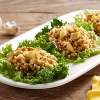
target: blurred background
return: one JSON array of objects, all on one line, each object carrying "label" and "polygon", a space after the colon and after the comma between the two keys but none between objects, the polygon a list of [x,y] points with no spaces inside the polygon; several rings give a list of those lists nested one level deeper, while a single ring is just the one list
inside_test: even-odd
[{"label": "blurred background", "polygon": [[[100,4],[100,0],[0,0],[0,15],[3,21],[10,21],[14,20],[18,25],[20,28],[21,29],[17,32],[20,34],[24,33],[24,32],[29,30],[49,20],[55,16],[60,16],[69,12],[82,9],[99,9]],[[0,44],[1,44],[7,41],[12,38],[14,37],[12,36],[0,36]]]}]

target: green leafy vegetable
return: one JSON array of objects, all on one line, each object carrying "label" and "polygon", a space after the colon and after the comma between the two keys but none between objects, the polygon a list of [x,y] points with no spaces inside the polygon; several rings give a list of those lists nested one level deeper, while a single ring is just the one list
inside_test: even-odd
[{"label": "green leafy vegetable", "polygon": [[53,73],[53,71],[49,69],[43,69],[39,71],[38,70],[37,76],[40,80],[41,83],[45,82],[49,82],[52,81],[55,73]]},{"label": "green leafy vegetable", "polygon": [[34,47],[33,42],[33,40],[22,40],[24,41],[20,42],[18,47],[21,47],[19,48],[24,47]]},{"label": "green leafy vegetable", "polygon": [[65,77],[66,77],[66,74],[67,76],[69,72],[68,71],[68,67],[66,66],[66,62],[62,62],[60,63],[54,67],[54,70],[53,70],[55,74],[54,77],[56,79],[61,79]]},{"label": "green leafy vegetable", "polygon": [[12,78],[13,78],[14,73],[15,69],[14,71],[14,65],[11,64],[7,59],[3,58],[4,59],[0,59],[0,73],[1,73],[7,77]]},{"label": "green leafy vegetable", "polygon": [[41,37],[40,36],[45,34],[49,32],[50,30],[48,26],[45,26],[42,30],[42,31],[38,33],[35,37],[37,39],[39,38],[37,37]]},{"label": "green leafy vegetable", "polygon": [[83,62],[88,58],[95,55],[100,54],[100,49],[86,49],[86,50],[80,53],[80,54],[74,62],[75,63],[77,64]]},{"label": "green leafy vegetable", "polygon": [[20,81],[23,82],[24,81],[22,72],[20,71],[15,71],[14,75],[12,79],[16,81]]},{"label": "green leafy vegetable", "polygon": [[14,50],[12,50],[12,45],[10,44],[8,44],[4,47],[3,47],[0,53],[0,58],[8,56],[6,55]]},{"label": "green leafy vegetable", "polygon": [[85,30],[89,31],[93,31],[94,29],[93,24],[91,24],[85,21],[84,20],[81,16],[76,16],[75,19],[75,24],[79,27],[83,27]]},{"label": "green leafy vegetable", "polygon": [[61,79],[67,76],[65,75],[68,75],[68,67],[64,65],[66,64],[61,64],[61,63],[57,65],[51,69],[48,68],[44,69],[41,70],[36,73],[35,76],[29,75],[24,77],[23,82],[29,83],[32,84],[45,83],[54,81],[58,79]]},{"label": "green leafy vegetable", "polygon": [[52,22],[51,20],[51,26],[52,28],[56,27],[60,27],[66,24],[68,22],[63,22],[56,18],[53,18]]}]

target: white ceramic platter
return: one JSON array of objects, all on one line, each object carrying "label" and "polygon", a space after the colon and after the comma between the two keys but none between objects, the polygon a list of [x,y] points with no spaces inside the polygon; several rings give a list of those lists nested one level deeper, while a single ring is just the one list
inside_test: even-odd
[{"label": "white ceramic platter", "polygon": [[[49,83],[41,84],[32,85],[24,83],[18,82],[16,82],[1,75],[0,76],[0,82],[1,82],[8,85],[21,88],[30,89],[42,89],[51,88],[63,85],[75,79],[84,74],[95,67],[96,67],[96,65],[100,64],[100,55],[97,55],[88,59],[83,63],[77,65],[73,65],[73,63],[70,67],[70,71],[69,76],[68,76],[65,78],[64,79]],[[12,44],[14,49],[16,48],[19,42],[25,39],[33,39],[38,32],[41,31],[41,27],[42,28],[46,25],[50,25],[50,22],[48,22],[46,23],[41,25],[21,35],[9,41],[1,46],[1,47],[6,45],[6,44],[10,43]],[[59,19],[69,22],[69,23],[74,21],[73,17],[78,14],[82,14],[84,11],[85,10],[79,10],[81,11],[77,11],[69,13],[63,16],[59,17]],[[92,10],[95,11],[97,10]]]}]

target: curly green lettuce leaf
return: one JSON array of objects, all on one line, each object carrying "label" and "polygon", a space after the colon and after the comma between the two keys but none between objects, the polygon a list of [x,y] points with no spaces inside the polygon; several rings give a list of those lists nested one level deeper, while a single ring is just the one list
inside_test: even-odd
[{"label": "curly green lettuce leaf", "polygon": [[23,47],[34,47],[33,40],[22,40],[24,41],[20,42],[18,47],[20,48]]},{"label": "curly green lettuce leaf", "polygon": [[3,58],[7,56],[7,54],[13,51],[12,46],[11,44],[8,44],[0,50],[0,58],[2,58],[3,56]]},{"label": "curly green lettuce leaf", "polygon": [[81,16],[75,16],[74,19],[75,19],[75,23],[78,27],[82,27],[86,30],[89,31],[93,31],[94,29],[93,24],[87,23],[89,22],[84,21],[84,18]]},{"label": "curly green lettuce leaf", "polygon": [[12,78],[13,78],[15,72],[14,65],[13,65],[5,58],[1,59],[0,60],[0,73],[7,77]]},{"label": "curly green lettuce leaf", "polygon": [[51,22],[51,26],[52,28],[56,27],[60,27],[65,25],[66,24],[68,23],[66,22],[62,22],[64,21],[57,19],[59,18],[54,17],[56,18],[53,18]]},{"label": "curly green lettuce leaf", "polygon": [[83,62],[90,57],[100,54],[100,49],[86,49],[85,51],[81,52],[74,62],[72,62],[78,64],[82,62]]},{"label": "curly green lettuce leaf", "polygon": [[44,35],[50,31],[49,27],[47,25],[41,30],[42,31],[38,33],[35,37],[37,39],[43,35]]}]

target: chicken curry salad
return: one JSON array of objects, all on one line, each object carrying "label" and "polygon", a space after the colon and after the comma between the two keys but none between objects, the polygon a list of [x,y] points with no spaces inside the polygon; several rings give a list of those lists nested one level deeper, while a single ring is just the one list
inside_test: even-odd
[{"label": "chicken curry salad", "polygon": [[[93,22],[96,22],[91,20],[93,19],[88,19],[88,16],[86,14],[86,18],[83,18],[79,16],[77,16],[73,19],[75,19],[75,23],[71,24],[66,23],[68,22],[63,22],[63,21],[56,18],[54,18],[51,22],[51,26],[46,26],[36,35],[34,40],[23,40],[23,41],[19,43],[18,47],[14,50],[12,49],[12,45],[10,44],[8,44],[0,50],[0,73],[6,77],[12,79],[16,81],[32,84],[37,84],[46,83],[54,81],[65,78],[69,73],[69,69],[68,64],[71,63],[77,64],[83,62],[88,58],[95,55],[100,54],[100,49],[96,49],[100,44],[98,42],[100,39],[98,35],[99,33],[100,27],[99,29],[95,26],[98,25]],[[91,13],[94,14],[90,16],[100,16],[100,14],[99,15],[97,14]],[[100,20],[100,17],[99,18],[98,20]]]}]

